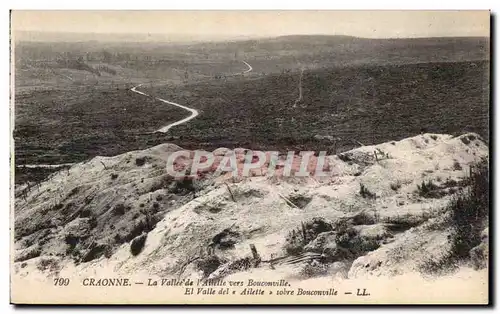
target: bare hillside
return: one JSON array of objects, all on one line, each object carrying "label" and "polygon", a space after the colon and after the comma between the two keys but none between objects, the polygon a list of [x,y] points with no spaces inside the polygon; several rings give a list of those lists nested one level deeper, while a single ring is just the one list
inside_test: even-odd
[{"label": "bare hillside", "polygon": [[[164,144],[142,151],[134,151],[112,157],[97,157],[53,174],[44,181],[34,186],[20,186],[16,191],[15,218],[15,276],[22,277],[36,273],[42,278],[67,274],[78,276],[105,274],[112,269],[116,275],[141,274],[209,279],[243,275],[247,272],[267,272],[291,280],[308,280],[313,277],[353,279],[363,276],[393,276],[409,273],[436,274],[436,270],[447,269],[452,271],[458,267],[484,268],[488,239],[487,218],[481,208],[473,208],[477,218],[463,217],[459,200],[469,204],[464,196],[475,192],[476,206],[482,206],[480,199],[487,192],[476,189],[478,163],[488,157],[488,147],[478,134],[468,133],[457,137],[439,134],[426,134],[372,146],[363,146],[328,158],[322,169],[332,174],[325,177],[273,177],[265,167],[253,171],[251,177],[234,177],[229,173],[218,174],[209,169],[197,180],[178,180],[168,175],[165,166],[170,154],[182,149],[176,145]],[[245,149],[219,149],[213,153],[218,157],[235,153],[239,169]],[[466,240],[461,226],[466,226],[474,219]],[[252,253],[251,245],[257,250]]]}]

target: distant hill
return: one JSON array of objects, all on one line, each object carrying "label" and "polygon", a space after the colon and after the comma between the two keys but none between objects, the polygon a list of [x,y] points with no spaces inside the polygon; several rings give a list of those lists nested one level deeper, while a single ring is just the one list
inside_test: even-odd
[{"label": "distant hill", "polygon": [[209,42],[201,43],[194,45],[203,49],[210,50],[239,50],[247,52],[288,50],[289,51],[308,51],[312,53],[330,51],[330,52],[362,54],[378,54],[390,52],[395,54],[428,55],[429,53],[442,54],[456,53],[474,55],[474,58],[483,59],[487,59],[489,54],[489,38],[485,37],[442,37],[420,38],[399,38],[377,39],[335,35],[293,35],[277,37],[236,41],[216,42]]},{"label": "distant hill", "polygon": [[[181,34],[183,33],[171,34],[149,33],[85,33],[63,32],[49,32],[27,31],[15,31],[12,38],[17,42],[21,41],[34,42],[120,42],[159,42],[180,43],[199,42],[216,40],[218,41],[232,39],[237,39],[235,38],[228,38],[227,36],[213,35]],[[247,39],[249,38],[236,37],[240,39]]]}]

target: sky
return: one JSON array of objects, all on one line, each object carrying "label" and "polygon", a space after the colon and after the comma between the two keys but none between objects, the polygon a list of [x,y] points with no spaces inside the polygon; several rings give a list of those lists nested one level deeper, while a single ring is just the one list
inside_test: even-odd
[{"label": "sky", "polygon": [[225,36],[229,37],[248,36],[265,37],[298,34],[311,34],[346,35],[374,38],[461,36],[490,36],[490,11],[12,11],[11,27],[15,31],[67,32],[88,33],[116,33],[195,34],[199,36]]}]

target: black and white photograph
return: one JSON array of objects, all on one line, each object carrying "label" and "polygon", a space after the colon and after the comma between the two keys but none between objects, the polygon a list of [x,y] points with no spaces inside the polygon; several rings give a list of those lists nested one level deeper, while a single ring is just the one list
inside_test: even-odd
[{"label": "black and white photograph", "polygon": [[11,303],[18,304],[467,304],[489,304],[490,238],[490,72],[490,11],[330,10],[183,10],[115,11],[12,10],[10,16],[11,223],[10,274]]}]

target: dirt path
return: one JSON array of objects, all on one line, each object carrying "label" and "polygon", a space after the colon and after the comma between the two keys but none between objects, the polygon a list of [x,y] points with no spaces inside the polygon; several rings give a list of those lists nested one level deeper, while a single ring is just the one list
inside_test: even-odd
[{"label": "dirt path", "polygon": [[[169,124],[163,127],[156,131],[157,132],[165,133],[169,131],[172,127],[183,124],[193,119],[200,113],[195,109],[182,105],[157,97],[155,99],[170,105],[176,106],[186,110],[192,113],[187,117],[177,121]],[[30,164],[26,165],[17,165],[17,167],[38,168],[57,168],[65,166],[70,166],[73,164],[65,164],[45,165]],[[137,88],[144,84],[140,84],[130,89],[134,92],[144,96],[151,97],[151,96],[143,92],[137,90]],[[241,61],[247,65],[248,69],[239,74],[245,74],[250,72],[253,70],[252,66],[245,61]]]},{"label": "dirt path", "polygon": [[41,168],[52,169],[59,168],[63,167],[70,166],[74,165],[74,163],[65,163],[61,164],[35,164],[19,165],[16,167],[21,168]]},{"label": "dirt path", "polygon": [[[172,123],[165,126],[156,131],[156,132],[160,132],[164,133],[168,132],[169,129],[173,127],[187,122],[192,119],[196,117],[199,113],[196,109],[191,108],[157,97],[155,97],[155,99],[168,104],[179,107],[188,111],[192,114],[185,118]],[[141,83],[130,90],[134,92],[145,96],[151,97],[151,96],[136,89],[142,85]]]},{"label": "dirt path", "polygon": [[245,71],[241,73],[248,73],[252,71],[253,70],[252,66],[245,61],[241,61],[247,65],[248,67],[249,68]]},{"label": "dirt path", "polygon": [[[188,117],[167,125],[163,127],[156,131],[157,132],[165,133],[169,131],[172,127],[183,124],[193,119],[197,116],[198,116],[199,112],[195,109],[182,105],[157,97],[155,97],[155,99],[165,103],[168,104],[179,107],[188,111],[191,113]],[[151,96],[143,92],[137,90],[137,88],[141,86],[143,84],[139,84],[130,90],[134,92],[148,97],[152,97]],[[246,64],[249,68],[240,74],[250,73],[253,69],[252,66],[245,61],[241,61]]]}]

